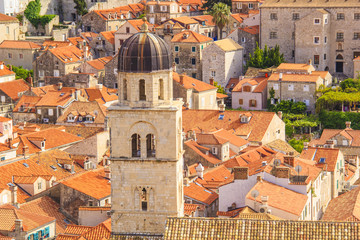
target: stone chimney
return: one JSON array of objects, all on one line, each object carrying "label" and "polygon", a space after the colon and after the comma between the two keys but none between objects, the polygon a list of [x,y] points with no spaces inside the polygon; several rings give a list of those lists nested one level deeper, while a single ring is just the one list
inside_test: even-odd
[{"label": "stone chimney", "polygon": [[30,73],[29,74],[29,75],[27,79],[30,86],[30,91],[33,86],[33,80]]},{"label": "stone chimney", "polygon": [[293,167],[294,167],[294,163],[295,159],[294,154],[293,152],[289,152],[288,155],[284,156],[284,163]]},{"label": "stone chimney", "polygon": [[275,176],[278,178],[289,178],[289,173],[290,175],[289,168],[287,167],[276,167],[275,170]]},{"label": "stone chimney", "polygon": [[346,121],[345,124],[347,129],[351,129],[351,122],[350,121]]},{"label": "stone chimney", "polygon": [[210,85],[214,85],[214,78],[212,76],[209,80]]},{"label": "stone chimney", "polygon": [[183,85],[184,83],[184,75],[186,74],[182,73],[184,74],[180,74],[180,84]]},{"label": "stone chimney", "polygon": [[220,104],[219,107],[219,111],[221,112],[225,112],[225,104]]},{"label": "stone chimney", "polygon": [[63,85],[63,83],[62,82],[58,82],[57,85],[59,91],[62,89]]},{"label": "stone chimney", "polygon": [[76,90],[75,91],[75,96],[74,97],[76,101],[79,100],[80,92],[80,90],[78,89]]},{"label": "stone chimney", "polygon": [[312,60],[310,58],[308,61],[308,65],[312,65]]},{"label": "stone chimney", "polygon": [[29,149],[27,145],[24,145],[22,150],[24,158],[28,158],[29,154]]},{"label": "stone chimney", "polygon": [[107,169],[106,167],[104,171],[105,173],[105,178],[109,179],[110,181],[111,177],[111,172],[109,167],[107,167]]},{"label": "stone chimney", "polygon": [[23,228],[23,223],[21,219],[15,219],[15,233],[19,233],[22,232]]},{"label": "stone chimney", "polygon": [[283,77],[283,73],[279,73],[279,81],[282,81]]},{"label": "stone chimney", "polygon": [[249,171],[248,167],[234,167],[234,180],[244,180],[248,179],[249,174],[248,176]]},{"label": "stone chimney", "polygon": [[263,205],[267,205],[268,203],[268,196],[261,196],[261,202]]},{"label": "stone chimney", "polygon": [[17,199],[17,193],[18,187],[14,185],[12,186],[10,186],[11,196],[11,204],[15,206],[19,205],[18,204]]},{"label": "stone chimney", "polygon": [[303,143],[304,147],[303,150],[307,150],[309,145],[309,142],[305,142]]},{"label": "stone chimney", "polygon": [[282,111],[278,111],[278,113],[277,113],[279,118],[282,119],[283,115]]},{"label": "stone chimney", "polygon": [[195,169],[199,178],[203,178],[203,176],[204,168],[200,162],[199,162],[197,167]]}]

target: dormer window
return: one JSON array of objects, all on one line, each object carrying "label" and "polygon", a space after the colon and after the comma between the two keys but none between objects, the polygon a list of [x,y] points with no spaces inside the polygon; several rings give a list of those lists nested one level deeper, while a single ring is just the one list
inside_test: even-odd
[{"label": "dormer window", "polygon": [[69,115],[68,117],[68,121],[73,122],[75,120],[75,116],[73,115]]},{"label": "dormer window", "polygon": [[247,117],[241,117],[241,121],[242,123],[246,123],[247,121]]},{"label": "dormer window", "polygon": [[41,190],[42,188],[42,183],[40,181],[38,184],[38,190]]},{"label": "dormer window", "polygon": [[243,91],[246,92],[251,92],[251,86],[243,86]]}]

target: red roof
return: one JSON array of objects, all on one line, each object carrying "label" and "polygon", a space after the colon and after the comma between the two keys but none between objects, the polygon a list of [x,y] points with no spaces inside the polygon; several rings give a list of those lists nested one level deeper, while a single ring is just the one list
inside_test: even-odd
[{"label": "red roof", "polygon": [[258,34],[259,34],[259,25],[254,26],[241,28],[239,28],[239,30],[244,31],[253,35]]},{"label": "red roof", "polygon": [[0,44],[0,48],[8,48],[25,49],[39,49],[41,46],[38,44],[30,41],[16,40],[5,40]]},{"label": "red roof", "polygon": [[189,186],[184,186],[184,194],[185,196],[193,199],[199,202],[209,205],[215,201],[217,198],[218,200],[218,194],[211,190],[209,190],[197,183],[190,183]]},{"label": "red roof", "polygon": [[17,18],[10,16],[0,13],[0,22],[19,22]]},{"label": "red roof", "polygon": [[[187,30],[185,30],[173,36],[171,42],[194,43],[198,43],[209,42],[213,41],[213,39],[209,37],[205,36],[193,31]],[[197,23],[196,20],[195,22]]]},{"label": "red roof", "polygon": [[186,89],[193,89],[199,92],[205,91],[213,89],[217,89],[216,87],[212,85],[196,79],[188,76],[187,75],[179,75],[178,73],[174,72],[173,73],[173,80],[180,84],[181,80],[181,76],[183,77],[183,82],[182,86]]},{"label": "red roof", "polygon": [[10,81],[8,82],[4,82],[0,83],[0,89],[14,101],[16,101],[18,100],[20,95],[18,94],[27,91],[31,88],[29,86],[23,79],[19,79],[17,80]]}]

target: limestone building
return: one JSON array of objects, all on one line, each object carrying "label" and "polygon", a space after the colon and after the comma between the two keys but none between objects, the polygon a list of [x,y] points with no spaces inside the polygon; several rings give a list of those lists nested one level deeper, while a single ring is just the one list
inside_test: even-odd
[{"label": "limestone building", "polygon": [[112,232],[116,235],[132,235],[160,236],[164,233],[166,218],[170,216],[183,216],[183,178],[182,173],[183,169],[182,126],[182,100],[173,100],[173,83],[170,52],[165,42],[159,37],[148,32],[147,24],[143,24],[141,32],[135,34],[124,42],[118,54],[119,60],[118,69],[119,101],[108,109],[109,113],[110,138],[112,201]]},{"label": "limestone building", "polygon": [[353,67],[352,60],[356,57],[360,55],[360,47],[358,43],[360,36],[360,7],[359,2],[355,0],[347,1],[329,1],[315,0],[311,1],[301,0],[296,1],[274,0],[270,0],[261,5],[261,23],[260,36],[261,48],[268,44],[268,47],[274,47],[277,43],[287,62],[301,63],[313,58],[313,64],[316,70],[324,71],[328,71],[332,74],[342,78],[349,77],[353,77]]}]

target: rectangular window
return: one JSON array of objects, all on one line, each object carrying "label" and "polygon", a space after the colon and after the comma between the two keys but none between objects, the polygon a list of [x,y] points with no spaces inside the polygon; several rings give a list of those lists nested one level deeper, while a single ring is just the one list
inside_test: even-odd
[{"label": "rectangular window", "polygon": [[317,25],[319,25],[321,21],[320,18],[315,18],[314,20],[314,24]]},{"label": "rectangular window", "polygon": [[348,145],[348,141],[347,140],[343,140],[343,145],[346,146]]},{"label": "rectangular window", "polygon": [[326,56],[327,57],[325,53],[324,55],[324,60],[326,60]]},{"label": "rectangular window", "polygon": [[325,36],[324,39],[324,43],[327,43],[327,36]]},{"label": "rectangular window", "polygon": [[288,90],[291,91],[295,90],[294,89],[294,85],[293,84],[289,84],[288,86]]},{"label": "rectangular window", "polygon": [[217,153],[217,148],[216,147],[212,147],[212,153],[216,155]]},{"label": "rectangular window", "polygon": [[44,75],[44,70],[39,70],[39,77],[43,77]]},{"label": "rectangular window", "polygon": [[325,25],[326,24],[328,23],[328,19],[326,17],[324,20]]},{"label": "rectangular window", "polygon": [[277,13],[270,13],[270,20],[278,20],[277,15]]},{"label": "rectangular window", "polygon": [[344,33],[342,32],[337,32],[336,35],[336,40],[343,40],[344,38]]},{"label": "rectangular window", "polygon": [[11,59],[12,58],[12,54],[10,53],[8,53],[8,58]]},{"label": "rectangular window", "polygon": [[360,32],[355,32],[354,34],[354,38],[355,40],[360,39]]},{"label": "rectangular window", "polygon": [[309,90],[309,85],[304,85],[303,87],[303,91],[304,91],[308,92]]},{"label": "rectangular window", "polygon": [[214,77],[216,76],[216,71],[211,71],[211,76]]},{"label": "rectangular window", "polygon": [[192,52],[196,52],[196,47],[194,45],[192,48]]},{"label": "rectangular window", "polygon": [[23,59],[23,54],[19,54],[19,59]]},{"label": "rectangular window", "polygon": [[178,64],[179,64],[179,58],[177,56],[175,59],[175,63]]},{"label": "rectangular window", "polygon": [[319,64],[320,58],[320,56],[318,55],[314,55],[314,63],[315,65]]},{"label": "rectangular window", "polygon": [[292,18],[294,20],[299,20],[300,18],[300,17],[299,13],[293,13]]},{"label": "rectangular window", "polygon": [[130,28],[128,27],[126,27],[126,33],[130,33]]},{"label": "rectangular window", "polygon": [[[1,96],[1,102],[3,102],[4,104],[5,100],[5,96]],[[6,126],[6,125],[5,124],[5,126]]]},{"label": "rectangular window", "polygon": [[205,105],[205,97],[202,97],[201,100],[201,107],[204,107]]},{"label": "rectangular window", "polygon": [[60,70],[54,70],[54,77],[59,77],[59,73],[60,75],[59,71]]},{"label": "rectangular window", "polygon": [[192,78],[195,78],[196,80],[196,73],[192,73]]},{"label": "rectangular window", "polygon": [[241,40],[241,42],[245,43],[246,42],[246,38],[244,37],[242,37]]},{"label": "rectangular window", "polygon": [[53,109],[48,109],[48,114],[49,116],[53,116]]},{"label": "rectangular window", "polygon": [[239,99],[239,105],[243,105],[243,99]]},{"label": "rectangular window", "polygon": [[41,109],[38,109],[37,111],[38,112],[36,113],[41,115]]},{"label": "rectangular window", "polygon": [[179,50],[179,46],[175,46],[174,50],[176,51],[174,52],[178,52]]},{"label": "rectangular window", "polygon": [[270,39],[277,39],[277,32],[270,32]]},{"label": "rectangular window", "polygon": [[249,99],[249,107],[256,107],[257,105],[257,101],[255,99],[251,99],[250,101]]},{"label": "rectangular window", "polygon": [[309,100],[303,100],[303,101],[307,107],[308,106],[309,106],[310,103]]},{"label": "rectangular window", "polygon": [[7,26],[6,29],[6,33],[9,34],[10,32],[9,26]]},{"label": "rectangular window", "polygon": [[249,9],[253,9],[254,7],[253,3],[249,3],[248,6]]},{"label": "rectangular window", "polygon": [[337,13],[337,20],[344,20],[345,18],[345,14],[343,13]]},{"label": "rectangular window", "polygon": [[278,90],[279,88],[279,84],[274,84],[273,87],[274,90]]},{"label": "rectangular window", "polygon": [[315,38],[314,36],[314,44],[320,44],[320,37],[316,36]]},{"label": "rectangular window", "polygon": [[360,13],[354,13],[354,20],[360,20]]},{"label": "rectangular window", "polygon": [[191,58],[191,61],[192,65],[196,65],[196,59],[195,58]]},{"label": "rectangular window", "polygon": [[237,9],[241,9],[242,8],[242,4],[241,3],[237,3]]}]

